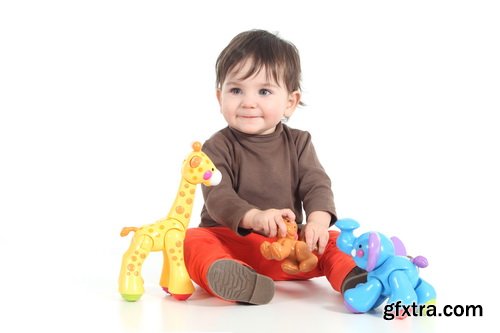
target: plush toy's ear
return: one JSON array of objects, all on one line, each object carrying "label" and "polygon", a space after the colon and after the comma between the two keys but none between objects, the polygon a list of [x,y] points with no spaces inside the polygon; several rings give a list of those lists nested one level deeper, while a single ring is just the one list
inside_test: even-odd
[{"label": "plush toy's ear", "polygon": [[367,262],[366,271],[370,272],[371,271],[375,268],[380,254],[381,241],[379,236],[378,233],[374,232],[370,232],[368,242],[368,257]]}]

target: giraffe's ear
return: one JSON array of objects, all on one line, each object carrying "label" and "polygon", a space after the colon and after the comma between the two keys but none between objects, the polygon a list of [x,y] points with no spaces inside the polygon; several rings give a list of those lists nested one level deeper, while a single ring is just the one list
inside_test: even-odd
[{"label": "giraffe's ear", "polygon": [[196,152],[202,151],[201,150],[202,144],[199,142],[197,141],[193,143],[192,146],[193,150]]},{"label": "giraffe's ear", "polygon": [[195,168],[199,166],[202,160],[202,158],[198,156],[195,156],[191,158],[190,163],[191,168]]}]

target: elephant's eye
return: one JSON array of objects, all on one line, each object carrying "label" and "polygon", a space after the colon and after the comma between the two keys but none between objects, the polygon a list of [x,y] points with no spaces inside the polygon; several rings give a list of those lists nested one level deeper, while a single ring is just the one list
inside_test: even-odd
[{"label": "elephant's eye", "polygon": [[360,248],[362,248],[362,245],[360,244],[357,246]]}]

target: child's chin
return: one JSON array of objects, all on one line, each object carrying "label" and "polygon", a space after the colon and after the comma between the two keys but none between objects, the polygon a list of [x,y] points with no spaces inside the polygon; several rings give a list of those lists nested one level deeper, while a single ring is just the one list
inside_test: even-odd
[{"label": "child's chin", "polygon": [[253,126],[241,126],[238,130],[243,133],[250,135],[265,135],[273,133],[275,131],[275,127],[271,128],[271,129]]}]

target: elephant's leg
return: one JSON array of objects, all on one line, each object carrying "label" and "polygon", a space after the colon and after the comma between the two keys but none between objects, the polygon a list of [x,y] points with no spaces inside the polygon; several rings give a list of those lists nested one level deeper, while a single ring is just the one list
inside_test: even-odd
[{"label": "elephant's leg", "polygon": [[366,283],[360,283],[354,288],[349,289],[345,291],[344,296],[344,302],[346,306],[351,312],[358,313],[363,313],[369,311],[374,308],[375,304],[380,300],[381,294],[383,288],[381,282],[377,279],[373,278],[369,278]]},{"label": "elephant's leg", "polygon": [[[418,303],[421,305],[426,306],[431,305],[435,305],[436,301],[436,293],[434,287],[424,280],[423,279],[419,279],[419,281],[415,290],[417,295]],[[424,311],[427,313],[426,309]]]},{"label": "elephant's leg", "polygon": [[162,284],[162,288],[167,289],[172,296],[179,300],[184,300],[190,297],[194,291],[194,287],[191,281],[191,279],[187,271],[184,260],[184,246],[185,230],[171,229],[165,233],[164,250],[167,256],[168,276],[168,278],[163,276],[161,281],[168,281],[166,285]]},{"label": "elephant's leg", "polygon": [[377,299],[377,300],[372,307],[372,309],[376,309],[378,307],[387,300],[387,297],[382,295]]},{"label": "elephant's leg", "polygon": [[417,296],[414,287],[411,282],[406,272],[402,270],[396,270],[390,274],[388,278],[389,285],[391,289],[389,298],[388,303],[394,303],[400,301],[404,304],[408,304],[417,303]]},{"label": "elephant's leg", "polygon": [[415,289],[417,296],[419,305],[420,304],[424,304],[430,301],[435,301],[436,297],[436,293],[435,290],[432,285],[431,285],[423,279],[419,279],[419,281]]},{"label": "elephant's leg", "polygon": [[144,292],[143,281],[141,273],[143,264],[153,247],[153,241],[149,236],[142,234],[136,234],[133,239],[129,248],[123,256],[119,280],[119,291],[123,298],[128,301],[138,301]]},{"label": "elephant's leg", "polygon": [[413,308],[413,304],[417,304],[417,295],[411,282],[408,276],[406,271],[400,270],[396,270],[389,275],[388,279],[390,290],[390,296],[387,304],[394,304],[398,305],[398,301],[402,307],[396,306],[397,313],[395,313],[396,317],[400,318],[404,318],[411,313],[407,313]]}]

